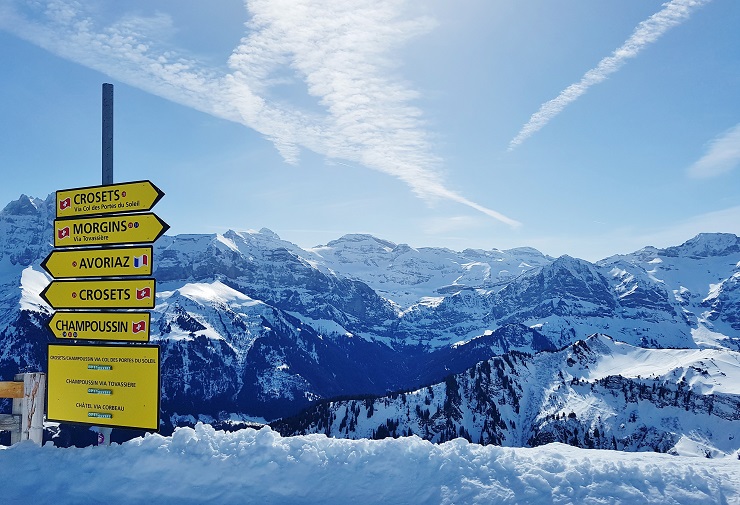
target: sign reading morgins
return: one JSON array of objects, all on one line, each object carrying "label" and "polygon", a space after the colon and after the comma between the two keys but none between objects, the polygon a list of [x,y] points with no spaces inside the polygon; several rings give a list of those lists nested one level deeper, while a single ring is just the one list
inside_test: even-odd
[{"label": "sign reading morgins", "polygon": [[126,212],[148,211],[165,195],[162,191],[149,181],[136,181],[132,182],[100,186],[93,186],[56,191],[56,218],[62,218],[79,216],[108,214]]},{"label": "sign reading morgins", "polygon": [[54,246],[62,248],[105,245],[136,244],[154,242],[169,229],[168,225],[153,213],[141,213],[137,214],[73,219],[55,219],[54,224]]}]

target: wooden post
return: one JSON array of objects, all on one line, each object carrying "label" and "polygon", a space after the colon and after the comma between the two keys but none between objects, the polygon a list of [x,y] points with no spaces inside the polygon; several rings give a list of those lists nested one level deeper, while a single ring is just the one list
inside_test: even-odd
[{"label": "wooden post", "polygon": [[22,398],[24,394],[23,388],[23,384],[20,382],[0,382],[0,398]]},{"label": "wooden post", "polygon": [[14,376],[17,380],[23,380],[24,390],[24,398],[21,407],[21,440],[31,440],[39,445],[43,445],[43,424],[44,420],[46,377],[44,373],[27,373]]},{"label": "wooden post", "polygon": [[46,379],[44,373],[27,373],[15,375],[15,383],[0,383],[0,396],[13,398],[12,415],[13,419],[5,419],[11,430],[11,445],[29,439],[42,446],[43,441],[43,428]]}]

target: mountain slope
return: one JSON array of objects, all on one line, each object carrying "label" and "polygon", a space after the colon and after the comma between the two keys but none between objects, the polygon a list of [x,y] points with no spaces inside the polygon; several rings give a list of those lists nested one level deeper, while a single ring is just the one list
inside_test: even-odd
[{"label": "mountain slope", "polygon": [[535,355],[513,352],[481,362],[464,372],[448,376],[444,381],[417,390],[380,397],[318,403],[299,416],[273,423],[273,427],[285,435],[320,433],[339,438],[379,438],[415,435],[437,443],[461,436],[477,443],[510,446],[535,446],[553,442],[561,442],[580,447],[638,451],[649,450],[687,455],[718,456],[740,453],[740,438],[736,438],[740,417],[740,353],[726,350],[664,350],[641,348],[618,342],[604,335],[595,335],[555,352],[540,352]]},{"label": "mountain slope", "polygon": [[[734,235],[706,234],[669,249],[646,248],[629,255],[615,256],[593,264],[572,257],[550,258],[531,248],[453,251],[441,248],[413,248],[365,235],[347,235],[325,245],[305,250],[264,229],[257,231],[162,237],[154,246],[154,274],[158,282],[157,304],[152,315],[152,340],[162,347],[162,418],[167,429],[184,419],[276,418],[295,414],[318,400],[337,396],[378,395],[434,383],[498,355],[531,355],[571,345],[593,333],[605,333],[636,347],[661,349],[678,348],[738,350],[740,319],[740,239]],[[51,249],[54,196],[44,200],[23,196],[0,212],[0,381],[24,370],[44,370],[46,343],[55,339],[45,327],[52,310],[37,296],[50,280],[39,265]],[[516,439],[525,444],[529,437],[518,433]],[[493,429],[490,437],[504,437]]]}]

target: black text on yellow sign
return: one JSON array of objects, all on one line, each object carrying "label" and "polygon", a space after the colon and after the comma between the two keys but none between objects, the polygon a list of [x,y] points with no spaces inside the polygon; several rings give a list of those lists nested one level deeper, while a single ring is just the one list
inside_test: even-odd
[{"label": "black text on yellow sign", "polygon": [[157,431],[159,427],[160,365],[159,348],[155,346],[91,345],[84,346],[48,344],[48,370],[47,387],[48,393],[47,420],[105,426],[131,428]]},{"label": "black text on yellow sign", "polygon": [[151,316],[149,312],[112,312],[56,311],[47,325],[57,339],[135,342],[145,343],[149,341]]},{"label": "black text on yellow sign", "polygon": [[104,245],[137,244],[154,242],[169,229],[168,225],[152,212],[136,214],[86,218],[58,219],[54,221],[54,247],[78,247]]},{"label": "black text on yellow sign", "polygon": [[136,181],[131,182],[100,186],[93,186],[56,191],[56,217],[61,218],[90,215],[110,214],[151,210],[154,206],[165,194],[150,181]]},{"label": "black text on yellow sign", "polygon": [[40,265],[54,278],[118,277],[133,276],[148,276],[152,274],[152,246],[128,247],[97,249],[65,249],[52,251]]},{"label": "black text on yellow sign", "polygon": [[155,307],[155,281],[152,277],[143,279],[63,280],[54,280],[39,294],[53,309],[150,309]]}]

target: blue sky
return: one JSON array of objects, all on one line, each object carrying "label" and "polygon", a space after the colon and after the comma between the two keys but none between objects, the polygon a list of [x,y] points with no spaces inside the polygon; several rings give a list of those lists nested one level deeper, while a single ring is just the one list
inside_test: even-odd
[{"label": "blue sky", "polygon": [[100,184],[101,88],[104,81],[115,84],[114,181],[150,179],[167,194],[154,210],[178,233],[207,233],[266,228],[303,247],[323,244],[346,233],[365,233],[412,246],[492,249],[531,246],[553,256],[564,254],[594,260],[646,246],[674,246],[701,232],[740,232],[740,3],[735,0],[568,0],[470,0],[465,2],[381,0],[298,0],[220,1],[217,5],[191,0],[133,1],[5,0],[0,5],[0,108],[2,115],[0,162],[5,179],[0,188],[0,206],[25,194],[43,198],[57,189]]}]

